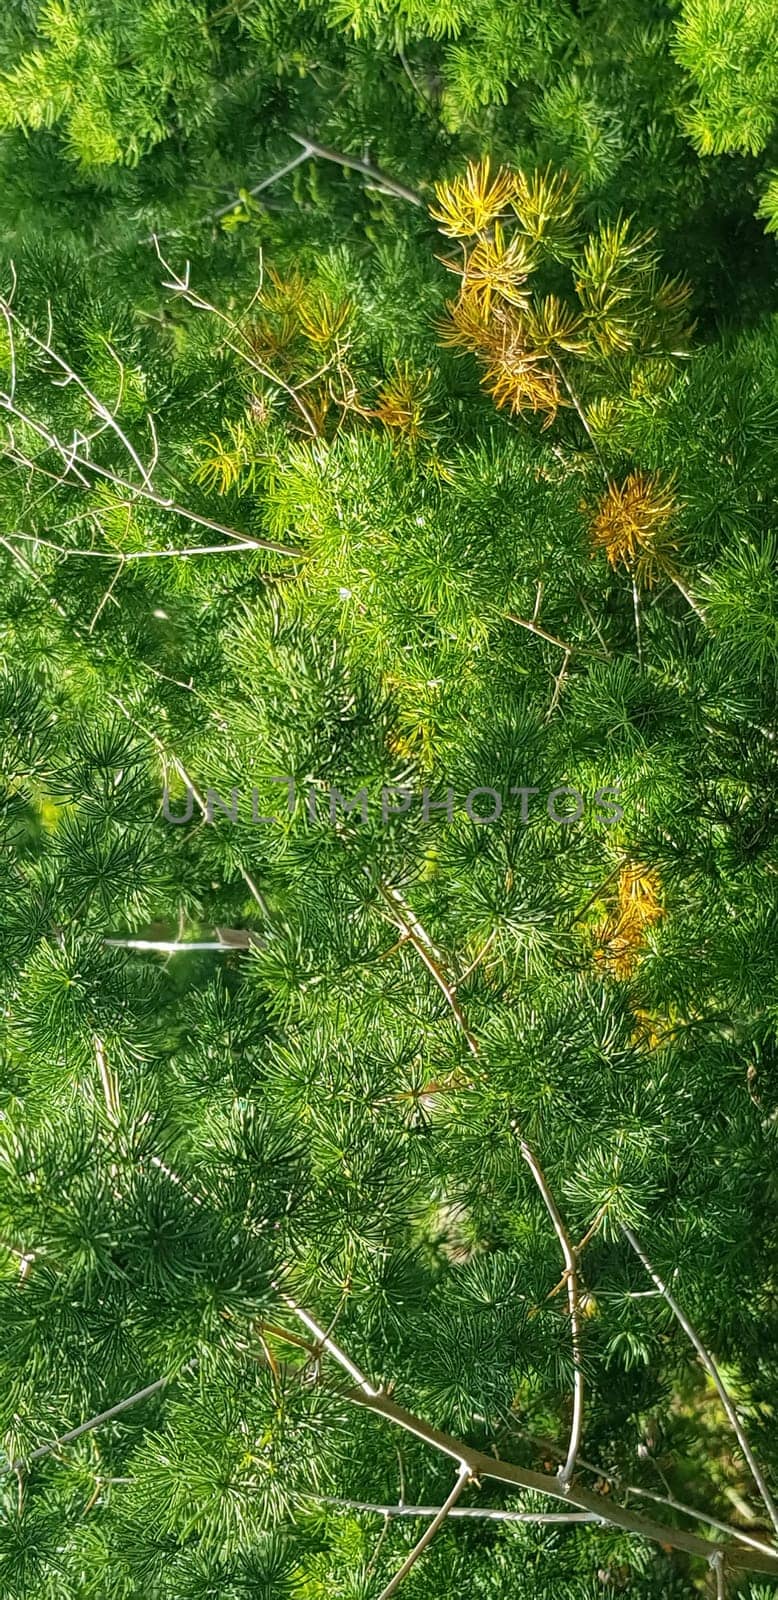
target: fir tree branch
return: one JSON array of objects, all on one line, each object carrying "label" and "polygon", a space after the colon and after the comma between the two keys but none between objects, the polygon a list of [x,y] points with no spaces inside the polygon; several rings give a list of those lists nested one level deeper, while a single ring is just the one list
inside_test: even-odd
[{"label": "fir tree branch", "polygon": [[662,1295],[693,1346],[702,1364],[712,1380],[719,1396],[721,1403],[734,1432],[774,1528],[778,1534],[778,1510],[750,1446],[742,1424],[713,1358],[707,1350],[694,1326],[656,1270],[651,1263],[633,1232],[626,1224],[622,1223],[621,1229],[636,1255]]},{"label": "fir tree branch", "polygon": [[388,1600],[397,1591],[404,1579],[411,1570],[446,1519],[470,1479],[469,1468],[461,1466],[455,1483],[449,1495],[394,1576],[382,1591],[379,1600]]},{"label": "fir tree branch", "polygon": [[290,137],[303,147],[308,154],[358,172],[367,177],[379,188],[416,206],[424,207],[425,202],[417,192],[401,184],[364,160],[350,156],[321,145],[306,136],[302,136],[290,131]]}]

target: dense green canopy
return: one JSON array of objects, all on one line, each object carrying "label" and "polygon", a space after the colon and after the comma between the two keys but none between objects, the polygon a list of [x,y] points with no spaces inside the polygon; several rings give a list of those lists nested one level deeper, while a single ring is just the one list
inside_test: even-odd
[{"label": "dense green canopy", "polygon": [[0,1371],[3,1381],[0,1594],[10,1600],[339,1600],[581,1600],[739,1594],[761,1600],[778,1588],[776,1133],[778,1110],[778,577],[773,498],[778,466],[778,276],[771,227],[778,193],[778,15],[771,0],[230,0],[10,0],[0,22],[0,574]]}]

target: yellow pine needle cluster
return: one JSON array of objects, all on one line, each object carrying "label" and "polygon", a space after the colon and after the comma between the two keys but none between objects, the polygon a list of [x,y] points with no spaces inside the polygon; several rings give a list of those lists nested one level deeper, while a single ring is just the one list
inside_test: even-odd
[{"label": "yellow pine needle cluster", "polygon": [[[633,362],[667,352],[677,356],[688,335],[685,319],[690,290],[681,279],[660,279],[651,233],[636,233],[628,217],[602,224],[582,242],[576,204],[577,187],[564,172],[491,170],[489,158],[469,164],[464,174],[436,187],[437,205],[430,209],[444,236],[458,241],[459,252],[444,264],[461,278],[459,296],[449,306],[443,337],[446,344],[475,355],[485,368],[483,382],[499,407],[544,414],[550,424],[563,404],[581,407],[561,369],[561,359],[569,354],[599,362],[617,357]],[[567,266],[578,305],[573,310],[552,293],[544,295],[529,280],[549,264],[556,283],[561,265]]]},{"label": "yellow pine needle cluster", "polygon": [[673,478],[663,478],[660,474],[637,471],[630,474],[621,485],[611,483],[594,516],[591,531],[595,550],[603,550],[612,568],[623,564],[632,576],[646,586],[650,586],[662,572],[667,573],[677,549],[671,530],[678,507]]},{"label": "yellow pine needle cluster", "polygon": [[574,244],[578,227],[575,212],[575,205],[579,184],[570,181],[565,173],[553,174],[548,170],[527,174],[518,169],[513,176],[512,205],[524,232],[533,242],[552,241],[559,254],[565,254]]},{"label": "yellow pine needle cluster", "polygon": [[479,162],[470,162],[464,175],[457,177],[450,183],[436,184],[437,208],[431,208],[431,214],[439,223],[441,231],[449,237],[466,238],[482,233],[508,208],[515,193],[515,176],[502,168],[491,178],[490,157]]},{"label": "yellow pine needle cluster", "polygon": [[620,980],[629,979],[633,974],[645,949],[645,933],[663,917],[664,911],[661,901],[661,885],[657,872],[639,863],[629,863],[622,867],[619,874],[615,905],[608,921],[600,931],[596,958],[602,966]]},{"label": "yellow pine needle cluster", "polygon": [[413,442],[426,436],[427,431],[424,425],[427,412],[427,404],[432,377],[430,369],[415,373],[408,363],[398,363],[394,371],[380,387],[372,415],[391,431],[402,435]]},{"label": "yellow pine needle cluster", "polygon": [[[448,305],[449,318],[442,331],[443,343],[476,355],[484,366],[483,383],[498,407],[544,414],[550,423],[565,400],[554,351],[583,347],[579,320],[553,295],[536,303],[527,284],[538,266],[537,247],[555,218],[563,231],[572,215],[572,192],[564,175],[509,173],[502,169],[492,178],[488,159],[469,165],[465,176],[437,187],[439,206],[433,212],[445,234],[462,240],[462,260],[446,260],[446,265],[461,277],[459,298]],[[510,206],[519,221],[509,237],[502,220]]]}]

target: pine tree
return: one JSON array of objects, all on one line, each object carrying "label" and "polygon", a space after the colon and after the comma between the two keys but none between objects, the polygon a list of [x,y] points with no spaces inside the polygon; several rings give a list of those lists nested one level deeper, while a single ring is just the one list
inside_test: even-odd
[{"label": "pine tree", "polygon": [[718,290],[743,245],[718,243],[725,217],[753,218],[760,183],[747,156],[707,162],[686,142],[676,28],[654,7],[592,8],[411,3],[116,8],[80,3],[10,11],[2,95],[8,244],[0,299],[2,743],[0,1239],[4,1456],[0,1591],[19,1600],[460,1597],[736,1594],[763,1600],[778,1583],[773,1256],[778,1079],[776,715],[778,596],[770,498],[778,464],[778,333],[767,311],[768,239],[726,309]]}]

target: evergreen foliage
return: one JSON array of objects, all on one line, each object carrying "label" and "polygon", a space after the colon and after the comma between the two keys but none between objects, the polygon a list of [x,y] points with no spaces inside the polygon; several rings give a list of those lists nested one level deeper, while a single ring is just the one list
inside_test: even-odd
[{"label": "evergreen foliage", "polygon": [[772,13],[755,0],[578,5],[562,0],[353,0],[184,5],[175,0],[15,2],[3,16],[0,338],[0,875],[0,1300],[3,1454],[0,1592],[14,1600],[375,1600],[399,1592],[431,1600],[736,1595],[763,1600],[778,1588],[775,1267],[778,1082],[778,807],[776,785],[778,586],[772,498],[778,465],[778,360],[774,244],[756,219],[773,157]]}]

